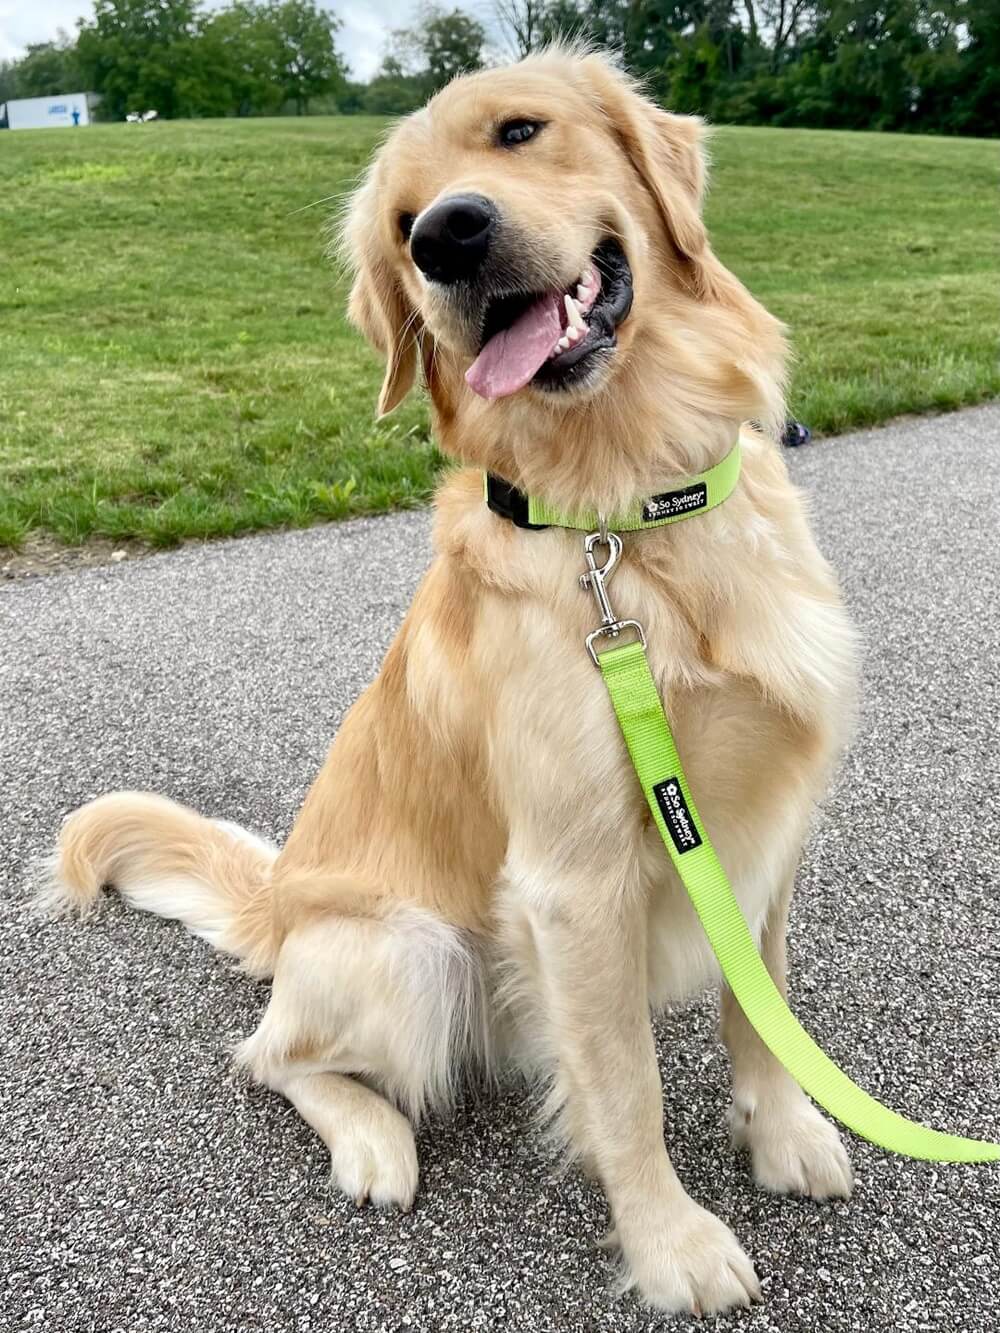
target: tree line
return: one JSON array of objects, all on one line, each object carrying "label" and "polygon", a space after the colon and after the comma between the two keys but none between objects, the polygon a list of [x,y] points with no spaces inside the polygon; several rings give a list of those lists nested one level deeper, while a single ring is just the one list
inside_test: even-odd
[{"label": "tree line", "polygon": [[163,118],[272,114],[286,108],[306,114],[317,97],[335,98],[347,85],[347,68],[334,43],[340,20],[313,0],[233,0],[222,9],[205,9],[199,0],[94,0],[94,18],[80,21],[75,36],[63,33],[57,41],[29,46],[22,60],[0,66],[0,101],[72,91],[99,93],[98,117],[120,121],[129,112],[155,108]]},{"label": "tree line", "polygon": [[340,20],[315,0],[234,0],[222,9],[206,10],[198,0],[96,0],[93,18],[80,23],[76,35],[29,48],[22,61],[0,65],[0,99],[84,89],[102,94],[101,114],[112,119],[153,106],[165,117],[270,114],[283,110],[398,115],[413,110],[456,74],[490,65],[504,53],[524,56],[557,38],[582,38],[620,52],[627,67],[643,78],[653,95],[675,110],[697,112],[719,123],[794,125],[995,136],[1000,133],[1000,4],[995,0],[495,0],[490,25],[471,12],[425,4],[412,25],[390,33],[379,70],[365,84],[353,79],[335,43]]}]

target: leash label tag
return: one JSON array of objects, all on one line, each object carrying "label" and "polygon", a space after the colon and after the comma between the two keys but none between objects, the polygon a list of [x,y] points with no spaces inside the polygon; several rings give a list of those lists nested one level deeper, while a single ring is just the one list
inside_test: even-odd
[{"label": "leash label tag", "polygon": [[695,512],[708,506],[707,484],[702,482],[681,489],[655,495],[645,502],[642,512],[644,521],[651,522]]},{"label": "leash label tag", "polygon": [[682,854],[702,846],[702,841],[684,797],[678,777],[671,777],[655,784],[653,790],[659,808],[677,853]]}]

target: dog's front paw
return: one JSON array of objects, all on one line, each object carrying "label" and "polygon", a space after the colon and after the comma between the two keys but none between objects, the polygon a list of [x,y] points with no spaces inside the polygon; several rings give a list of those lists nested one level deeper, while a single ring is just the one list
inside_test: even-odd
[{"label": "dog's front paw", "polygon": [[853,1171],[839,1134],[799,1090],[795,1091],[774,1102],[761,1101],[755,1104],[736,1100],[730,1110],[729,1116],[734,1146],[750,1150],[754,1179],[763,1187],[775,1193],[804,1195],[818,1200],[850,1197],[853,1187]]},{"label": "dog's front paw", "polygon": [[670,1313],[717,1314],[735,1307],[745,1307],[762,1298],[754,1266],[729,1228],[712,1214],[685,1198],[679,1205],[649,1218],[649,1231],[642,1230],[634,1218],[627,1227],[619,1226],[616,1232],[625,1267],[625,1287],[635,1287],[646,1302]]}]

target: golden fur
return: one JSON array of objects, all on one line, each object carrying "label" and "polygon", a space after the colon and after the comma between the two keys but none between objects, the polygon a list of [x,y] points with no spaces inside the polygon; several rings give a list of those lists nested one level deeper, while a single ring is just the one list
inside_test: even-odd
[{"label": "golden fur", "polygon": [[[612,600],[647,627],[651,663],[705,821],[777,983],[784,985],[784,932],[793,879],[811,812],[844,736],[854,679],[853,639],[832,573],[819,554],[769,428],[782,419],[782,330],[712,254],[700,216],[705,171],[700,122],[657,110],[604,58],[556,49],[512,67],[459,79],[392,133],[353,200],[345,236],[355,275],[350,314],[388,363],[379,408],[391,411],[424,373],[441,448],[461,464],[438,493],[434,561],[375,681],[349,712],[282,852],[157,797],[125,793],[96,800],[66,821],[52,877],[52,899],[84,906],[110,881],[139,906],[179,918],[275,984],[266,1014],[239,1057],[256,1077],[288,1096],[329,1145],[335,1181],[356,1197],[410,1207],[418,1179],[410,1116],[446,1099],[461,1067],[516,1062],[545,1080],[566,1141],[605,1186],[626,1280],[662,1309],[720,1311],[760,1294],[752,1267],[727,1227],[687,1198],[663,1146],[662,1101],[648,1010],[719,979],[713,957],[648,817],[603,687],[582,645],[595,611],[580,585],[582,537],[564,529],[525,533],[486,511],[479,469],[488,468],[563,507],[616,510],[720,459],[743,424],[744,477],[726,504],[689,522],[629,536]],[[528,388],[494,403],[473,397],[462,377],[476,349],[445,299],[412,265],[396,220],[462,189],[493,196],[533,241],[527,260],[538,283],[566,284],[605,234],[619,237],[634,273],[635,301],[606,374],[589,389],[559,395]],[[839,1140],[724,997],[723,1030],[734,1068],[733,1132],[764,1186],[822,1197],[850,1192],[851,1171]],[[497,121],[515,115],[549,122],[537,145],[506,156],[492,138]]]}]

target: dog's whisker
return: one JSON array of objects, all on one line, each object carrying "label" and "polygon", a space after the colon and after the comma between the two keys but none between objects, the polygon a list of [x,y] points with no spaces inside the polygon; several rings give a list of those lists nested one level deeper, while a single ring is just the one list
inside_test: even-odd
[{"label": "dog's whisker", "polygon": [[284,216],[288,217],[292,217],[316,207],[329,203],[334,200],[340,201],[342,196],[341,192],[334,194],[315,200],[305,205],[291,211]]}]

